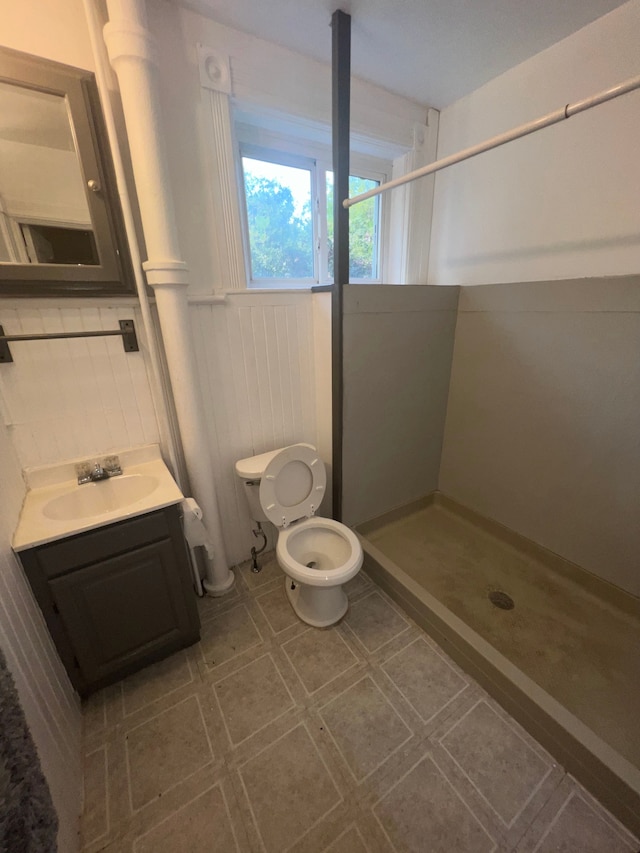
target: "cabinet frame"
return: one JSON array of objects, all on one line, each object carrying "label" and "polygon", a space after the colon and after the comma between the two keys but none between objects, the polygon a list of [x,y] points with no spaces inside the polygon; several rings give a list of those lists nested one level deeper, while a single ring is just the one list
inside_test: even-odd
[{"label": "cabinet frame", "polygon": [[[20,552],[19,556],[57,649],[74,687],[83,697],[199,640],[201,629],[178,505],[174,505],[160,510]],[[117,623],[117,588],[109,588],[109,577],[128,573],[129,594],[134,590],[143,599],[145,592],[159,604],[166,623],[164,628],[155,617],[157,612],[149,611],[149,636],[144,638],[144,622],[131,633],[138,634],[136,644],[128,648],[124,647],[109,661],[105,656],[110,641],[105,628],[111,613],[107,608],[110,598],[115,631],[126,637],[126,626]],[[100,611],[99,587],[102,583],[107,601],[104,611]]]}]

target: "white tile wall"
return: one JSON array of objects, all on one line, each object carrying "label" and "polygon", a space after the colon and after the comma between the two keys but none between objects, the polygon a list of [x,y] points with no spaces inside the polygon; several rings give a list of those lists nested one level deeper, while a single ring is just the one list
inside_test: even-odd
[{"label": "white tile wall", "polygon": [[79,456],[90,455],[114,449],[159,441],[158,427],[145,365],[145,342],[139,310],[133,306],[44,307],[38,304],[26,303],[17,307],[0,307],[0,320],[6,334],[15,334],[106,329],[118,329],[118,320],[134,317],[141,353],[126,354],[119,337],[26,342],[10,344],[14,363],[0,366],[0,415],[8,427],[22,467],[37,466]]},{"label": "white tile wall", "polygon": [[236,562],[247,558],[252,544],[251,523],[241,482],[234,475],[234,464],[238,459],[301,441],[317,442],[315,386],[314,382],[312,297],[310,293],[270,294],[249,292],[228,297],[226,304],[193,304],[191,308],[197,364],[202,386],[206,416],[210,424],[217,487],[229,560]]},{"label": "white tile wall", "polygon": [[34,599],[21,567],[10,548],[12,534],[24,494],[19,462],[13,449],[6,428],[0,424],[0,466],[2,486],[0,490],[0,644],[14,677],[31,731],[37,746],[42,766],[48,781],[60,821],[59,850],[72,853],[77,850],[77,822],[81,806],[82,774],[80,758],[81,720],[79,703],[55,650],[40,611]]}]

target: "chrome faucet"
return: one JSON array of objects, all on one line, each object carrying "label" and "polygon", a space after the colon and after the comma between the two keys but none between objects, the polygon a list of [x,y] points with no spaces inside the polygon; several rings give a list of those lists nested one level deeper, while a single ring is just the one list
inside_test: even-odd
[{"label": "chrome faucet", "polygon": [[99,462],[95,462],[94,466],[89,475],[90,480],[94,482],[106,479],[108,479],[110,475]]},{"label": "chrome faucet", "polygon": [[98,482],[123,473],[118,456],[108,456],[101,460],[87,461],[76,465],[77,480],[79,485],[91,482]]}]

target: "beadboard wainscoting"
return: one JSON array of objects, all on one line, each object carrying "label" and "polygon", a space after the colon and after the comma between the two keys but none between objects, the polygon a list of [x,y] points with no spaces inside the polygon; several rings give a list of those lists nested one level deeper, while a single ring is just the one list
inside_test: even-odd
[{"label": "beadboard wainscoting", "polygon": [[28,724],[37,747],[42,767],[48,782],[59,819],[59,851],[73,853],[78,849],[77,828],[82,799],[81,737],[82,726],[79,700],[74,692],[54,647],[40,611],[33,597],[22,569],[11,549],[11,540],[24,495],[20,464],[5,427],[0,423],[0,466],[2,486],[0,490],[0,643],[15,681]]},{"label": "beadboard wainscoting", "polygon": [[148,378],[145,338],[140,311],[132,299],[131,304],[103,307],[92,305],[73,307],[55,305],[45,307],[24,303],[16,307],[0,307],[0,321],[6,334],[50,333],[118,329],[118,320],[134,318],[140,353],[125,353],[120,337],[73,339],[16,343],[10,344],[14,362],[0,366],[0,415],[9,429],[22,467],[31,467],[132,446],[159,442],[159,430]]},{"label": "beadboard wainscoting", "polygon": [[[251,534],[251,521],[241,482],[235,475],[234,464],[239,459],[298,442],[317,442],[312,295],[308,292],[264,293],[247,291],[227,296],[224,303],[193,302],[191,308],[195,349],[207,420],[209,424],[219,500],[225,539],[229,560],[235,563],[247,558],[254,540]],[[270,544],[274,543],[274,532],[270,524],[265,524],[269,529]]]}]

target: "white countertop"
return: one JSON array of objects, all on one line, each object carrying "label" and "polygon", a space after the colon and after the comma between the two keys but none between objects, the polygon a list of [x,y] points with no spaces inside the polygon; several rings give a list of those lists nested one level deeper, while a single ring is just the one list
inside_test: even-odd
[{"label": "white countertop", "polygon": [[[28,488],[12,543],[14,551],[20,551],[182,502],[184,497],[162,459],[157,445],[118,452],[124,474],[107,480],[78,485],[75,470],[75,462],[24,471]],[[50,508],[58,498],[72,506],[79,506],[82,517],[52,518]],[[86,509],[97,497],[100,504],[107,497],[106,504],[118,504],[122,494],[127,495],[122,505],[85,516]],[[136,500],[135,488],[138,484],[138,491],[148,492]],[[105,488],[111,491],[94,492]],[[134,489],[128,492],[132,484]]]}]

